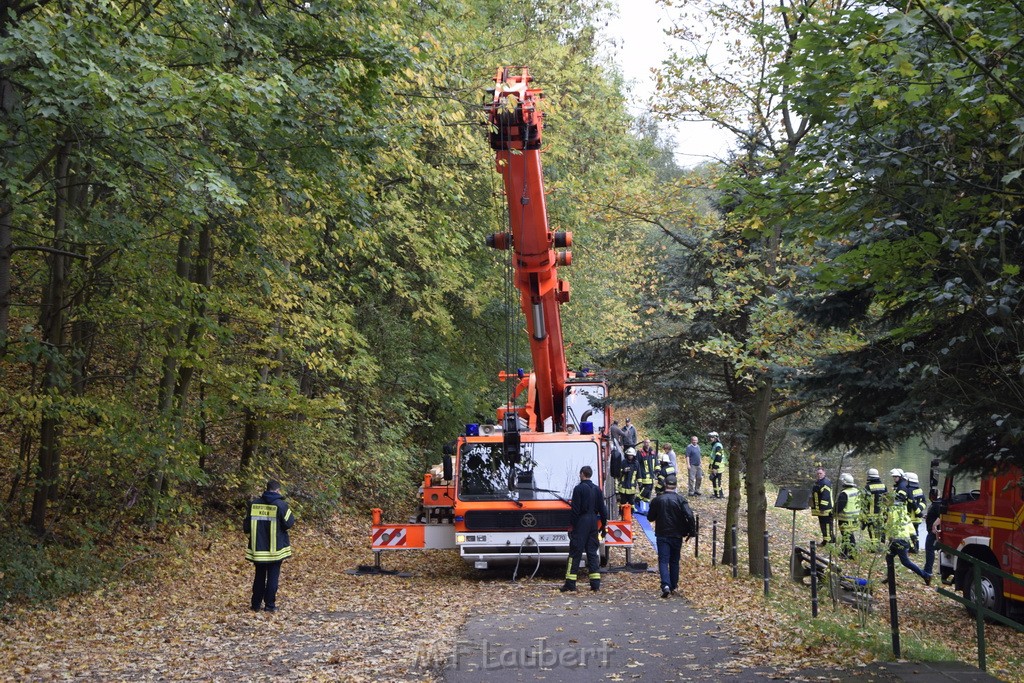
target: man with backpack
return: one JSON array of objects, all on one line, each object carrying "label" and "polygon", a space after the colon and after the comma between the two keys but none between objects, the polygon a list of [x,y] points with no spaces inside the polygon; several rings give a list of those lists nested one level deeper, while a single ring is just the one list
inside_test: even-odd
[{"label": "man with backpack", "polygon": [[669,473],[664,480],[665,490],[652,501],[647,518],[654,524],[657,546],[662,599],[677,591],[679,576],[681,548],[685,539],[693,537],[695,530],[695,521],[693,513],[686,499],[677,492],[677,476]]}]

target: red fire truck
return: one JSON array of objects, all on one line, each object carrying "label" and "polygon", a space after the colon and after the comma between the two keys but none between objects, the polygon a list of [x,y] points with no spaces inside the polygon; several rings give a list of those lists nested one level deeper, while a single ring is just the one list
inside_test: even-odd
[{"label": "red fire truck", "polygon": [[[944,481],[941,499],[944,506],[938,539],[943,544],[979,559],[1017,577],[1024,578],[1024,544],[1022,492],[1024,473],[1018,468],[1011,469],[986,475],[966,474],[947,475]],[[1024,610],[1024,588],[994,575],[983,574],[981,578],[981,603],[993,611],[1007,615],[1011,610]],[[970,600],[975,600],[973,570],[971,564],[948,553],[941,553],[939,560],[943,582],[951,583]],[[933,473],[932,486],[937,486],[939,478]],[[933,472],[937,463],[933,460]]]}]

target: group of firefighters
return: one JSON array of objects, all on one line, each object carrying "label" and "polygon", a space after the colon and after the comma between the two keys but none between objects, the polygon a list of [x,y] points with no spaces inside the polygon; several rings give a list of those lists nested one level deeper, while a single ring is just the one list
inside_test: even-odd
[{"label": "group of firefighters", "polygon": [[[890,470],[893,483],[891,495],[876,468],[867,469],[867,482],[863,489],[856,487],[852,473],[841,473],[838,496],[833,494],[832,484],[822,466],[816,470],[817,480],[812,488],[811,513],[818,518],[822,537],[822,546],[836,542],[841,558],[850,558],[856,546],[856,534],[863,531],[872,542],[884,543],[888,540],[888,553],[898,556],[903,564],[930,583],[931,573],[930,561],[922,571],[907,556],[908,552],[916,553],[919,547],[918,531],[928,506],[918,475],[898,468]],[[834,531],[838,522],[838,538]]]},{"label": "group of firefighters", "polygon": [[[629,440],[628,431],[631,426],[627,419],[627,435],[619,451],[617,442],[613,445],[612,474],[615,480],[615,490],[619,506],[629,505],[641,513],[646,513],[653,498],[664,490],[666,479],[677,474],[676,456],[670,444],[663,444],[661,453],[646,439],[639,445]],[[722,483],[722,476],[725,464],[725,451],[717,432],[710,432],[708,436],[712,442],[709,466],[709,479],[712,485],[712,497],[725,498]],[[686,463],[689,468],[690,495],[700,495],[699,489],[703,476],[700,451],[695,437],[687,450]]]}]

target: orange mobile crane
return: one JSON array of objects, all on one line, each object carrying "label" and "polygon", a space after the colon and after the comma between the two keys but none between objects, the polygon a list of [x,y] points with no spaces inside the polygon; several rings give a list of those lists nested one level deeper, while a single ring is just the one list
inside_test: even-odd
[{"label": "orange mobile crane", "polygon": [[[479,569],[527,561],[564,563],[568,555],[569,499],[584,464],[593,467],[595,483],[608,493],[609,434],[610,416],[607,383],[586,373],[578,377],[567,369],[561,328],[560,305],[569,300],[569,284],[558,278],[557,267],[571,264],[572,233],[552,232],[548,225],[540,150],[544,119],[539,107],[542,91],[530,87],[531,77],[525,67],[518,74],[507,68],[498,68],[491,101],[485,106],[491,131],[490,140],[504,185],[510,231],[488,235],[486,244],[498,250],[512,250],[512,267],[530,340],[534,371],[500,372],[500,380],[517,382],[508,404],[498,408],[496,425],[470,424],[446,451],[442,463],[424,476],[419,514],[407,524],[383,524],[381,509],[374,509],[371,542],[378,569],[382,551],[456,547],[462,557]],[[607,523],[601,558],[606,563],[610,546],[632,548],[631,515],[627,506],[623,519]]]}]

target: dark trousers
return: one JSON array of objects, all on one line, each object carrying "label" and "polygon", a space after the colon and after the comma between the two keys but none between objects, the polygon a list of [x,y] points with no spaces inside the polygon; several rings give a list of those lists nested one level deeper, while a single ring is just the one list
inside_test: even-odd
[{"label": "dark trousers", "polygon": [[833,517],[829,515],[827,516],[818,516],[820,528],[823,540],[822,545],[835,541],[833,529]]},{"label": "dark trousers", "polygon": [[709,477],[713,487],[713,493],[717,498],[723,495],[722,482],[723,476],[721,471],[712,470]]},{"label": "dark trousers", "polygon": [[680,569],[680,559],[682,544],[682,537],[676,537],[656,536],[660,578],[662,586],[667,586],[673,591],[677,589]]},{"label": "dark trousers", "polygon": [[931,575],[933,573],[933,569],[936,552],[935,546],[937,539],[936,534],[930,531],[926,534],[925,549],[925,557],[926,559],[924,569],[925,574]]},{"label": "dark trousers", "polygon": [[282,561],[266,563],[255,563],[255,576],[252,589],[251,609],[258,610],[265,604],[267,609],[276,609],[276,596],[279,584]]},{"label": "dark trousers", "polygon": [[917,566],[909,557],[910,543],[908,539],[895,539],[890,542],[888,553],[889,556],[898,556],[902,565],[909,569],[922,578],[929,576]]},{"label": "dark trousers", "polygon": [[584,552],[587,557],[588,578],[592,581],[600,580],[600,568],[598,552],[599,546],[598,533],[596,529],[587,535],[577,534],[570,535],[569,558],[566,576],[566,580],[576,581]]}]

